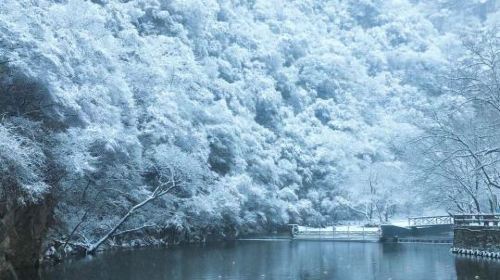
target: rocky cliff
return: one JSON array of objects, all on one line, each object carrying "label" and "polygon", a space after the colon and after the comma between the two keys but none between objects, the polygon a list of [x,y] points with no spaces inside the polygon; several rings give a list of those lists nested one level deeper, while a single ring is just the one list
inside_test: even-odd
[{"label": "rocky cliff", "polygon": [[36,273],[36,269],[39,264],[42,242],[49,222],[52,205],[50,196],[33,204],[20,204],[13,201],[2,201],[0,205],[0,279],[25,279],[30,279],[29,274]]}]

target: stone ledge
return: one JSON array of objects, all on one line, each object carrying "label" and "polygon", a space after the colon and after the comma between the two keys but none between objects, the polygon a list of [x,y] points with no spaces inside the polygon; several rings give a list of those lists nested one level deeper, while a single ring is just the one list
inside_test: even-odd
[{"label": "stone ledge", "polygon": [[474,256],[485,257],[489,258],[500,259],[500,252],[489,251],[468,249],[462,248],[452,247],[449,251],[455,254],[467,255]]}]

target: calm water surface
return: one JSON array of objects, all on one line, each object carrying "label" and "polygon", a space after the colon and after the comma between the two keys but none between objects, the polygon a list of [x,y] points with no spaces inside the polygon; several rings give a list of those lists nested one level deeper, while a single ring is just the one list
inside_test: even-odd
[{"label": "calm water surface", "polygon": [[110,252],[94,257],[67,262],[45,270],[42,274],[42,279],[68,279],[72,280],[89,279],[137,279],[141,280],[210,279],[338,279],[342,280],[359,279],[425,280],[432,279],[500,279],[500,262],[476,258],[456,257],[449,252],[449,245],[358,243],[315,241],[241,241],[200,246],[184,246],[173,248],[160,248]]}]

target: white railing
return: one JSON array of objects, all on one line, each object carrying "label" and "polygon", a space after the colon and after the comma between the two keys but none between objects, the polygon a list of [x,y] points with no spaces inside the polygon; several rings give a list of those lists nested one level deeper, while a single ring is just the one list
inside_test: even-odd
[{"label": "white railing", "polygon": [[460,214],[454,215],[454,226],[470,226],[493,227],[500,227],[500,214]]},{"label": "white railing", "polygon": [[411,226],[417,226],[438,225],[450,225],[454,223],[453,216],[428,216],[416,217],[408,218],[408,225]]},{"label": "white railing", "polygon": [[325,228],[317,228],[303,227],[293,224],[295,225],[291,225],[291,233],[293,238],[323,239],[335,239],[358,240],[363,240],[368,239],[379,238],[381,234],[380,228],[376,227],[348,226],[333,226]]}]

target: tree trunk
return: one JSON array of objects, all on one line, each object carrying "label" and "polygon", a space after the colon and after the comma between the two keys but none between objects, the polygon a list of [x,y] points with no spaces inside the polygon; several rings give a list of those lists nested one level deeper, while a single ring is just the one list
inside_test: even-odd
[{"label": "tree trunk", "polygon": [[100,239],[89,247],[87,250],[87,254],[93,254],[102,243],[103,243],[117,231],[123,223],[125,223],[134,212],[148,203],[158,197],[159,196],[150,196],[145,200],[138,204],[134,206],[121,218],[117,224]]}]

